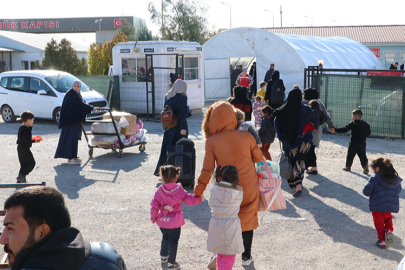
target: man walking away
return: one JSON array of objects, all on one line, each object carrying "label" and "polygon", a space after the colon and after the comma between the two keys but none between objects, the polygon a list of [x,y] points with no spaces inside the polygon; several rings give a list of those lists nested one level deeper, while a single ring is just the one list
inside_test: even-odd
[{"label": "man walking away", "polygon": [[250,87],[250,95],[249,99],[251,99],[256,96],[257,90],[257,75],[256,62],[253,62],[252,67],[250,69],[249,75],[252,77],[253,83]]},{"label": "man walking away", "polygon": [[269,81],[266,89],[265,100],[268,101],[268,105],[274,109],[276,109],[281,106],[284,102],[285,92],[285,87],[282,79],[280,79],[280,74],[278,70],[275,70],[272,75],[272,79]]}]

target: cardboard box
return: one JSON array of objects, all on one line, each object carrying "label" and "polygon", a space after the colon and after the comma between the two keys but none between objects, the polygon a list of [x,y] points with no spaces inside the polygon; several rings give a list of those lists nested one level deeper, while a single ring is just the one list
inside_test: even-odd
[{"label": "cardboard box", "polygon": [[[136,122],[137,118],[136,116],[126,112],[119,112],[116,111],[112,112],[113,117],[118,123],[123,115],[127,121],[128,121],[129,125],[125,127],[121,128],[121,134],[125,135],[126,136],[131,136],[135,134],[136,134]],[[111,119],[109,111],[103,115],[103,119]]]}]

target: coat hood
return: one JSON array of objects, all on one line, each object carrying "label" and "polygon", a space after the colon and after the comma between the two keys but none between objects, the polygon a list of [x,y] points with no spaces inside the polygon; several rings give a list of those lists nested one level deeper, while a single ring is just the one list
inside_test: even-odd
[{"label": "coat hood", "polygon": [[312,88],[308,88],[304,90],[304,99],[308,101],[308,102],[314,99],[319,99],[319,93],[316,89]]},{"label": "coat hood", "polygon": [[225,101],[218,101],[212,105],[207,111],[204,119],[202,125],[202,129],[206,138],[223,130],[229,130],[236,129],[237,123],[234,108],[232,105]]},{"label": "coat hood", "polygon": [[179,196],[180,198],[183,193],[183,190],[181,184],[179,183],[171,183],[167,184],[164,184],[159,187],[159,195],[170,205],[174,204],[173,205],[179,201]]},{"label": "coat hood", "polygon": [[75,228],[71,227],[67,227],[52,232],[40,241],[29,248],[23,249],[17,256],[12,268],[10,269],[15,270],[25,268],[65,270],[79,269],[86,261],[91,250],[90,243],[84,240],[80,232]]},{"label": "coat hood", "polygon": [[385,188],[390,189],[395,189],[399,186],[401,185],[402,179],[399,177],[397,177],[397,179],[395,183],[394,184],[390,184],[386,183],[382,177],[381,173],[379,172],[377,172],[374,176],[380,184],[381,185]]},{"label": "coat hood", "polygon": [[280,72],[278,70],[274,70],[272,76],[272,80],[274,81],[280,79]]},{"label": "coat hood", "polygon": [[223,102],[225,103],[219,104],[212,109],[209,122],[208,121],[208,126],[210,134],[215,134],[224,130],[232,130],[236,129],[237,123],[234,108],[231,104],[227,103]]},{"label": "coat hood", "polygon": [[237,99],[246,99],[247,97],[248,88],[243,86],[238,86],[234,88],[234,98]]},{"label": "coat hood", "polygon": [[242,190],[242,186],[237,186],[235,187],[230,184],[226,182],[216,182],[214,186],[211,191],[217,193],[218,202],[219,201],[223,203],[228,204],[232,203]]}]

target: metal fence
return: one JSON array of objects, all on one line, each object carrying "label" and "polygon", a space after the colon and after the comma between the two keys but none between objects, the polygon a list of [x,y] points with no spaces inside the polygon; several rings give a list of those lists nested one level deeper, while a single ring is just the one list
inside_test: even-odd
[{"label": "metal fence", "polygon": [[363,113],[363,119],[371,125],[372,135],[377,136],[400,138],[404,138],[405,126],[405,77],[387,76],[375,76],[365,75],[364,71],[342,70],[319,70],[307,78],[311,86],[317,89],[320,93],[320,98],[325,105],[334,122],[335,126],[341,127],[351,122],[351,114],[352,110],[360,108]]},{"label": "metal fence", "polygon": [[119,76],[115,76],[83,75],[75,75],[77,78],[93,89],[99,92],[104,95],[108,102],[111,109],[118,111],[120,111],[121,107],[120,96],[120,91]]}]

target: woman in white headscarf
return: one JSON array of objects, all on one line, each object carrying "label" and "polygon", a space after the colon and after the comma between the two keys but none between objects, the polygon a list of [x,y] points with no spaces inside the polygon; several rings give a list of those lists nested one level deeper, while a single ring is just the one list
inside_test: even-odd
[{"label": "woman in white headscarf", "polygon": [[80,94],[81,85],[80,81],[75,80],[72,84],[72,88],[66,92],[61,108],[60,117],[58,128],[62,129],[61,132],[57,149],[54,158],[63,158],[68,159],[68,164],[75,164],[79,165],[82,161],[77,157],[78,147],[78,141],[81,137],[82,128],[81,125],[85,120],[87,114],[91,113],[93,109],[97,110],[99,108],[86,104],[83,100]]},{"label": "woman in white headscarf", "polygon": [[182,79],[177,79],[168,93],[166,94],[164,106],[169,105],[172,109],[175,115],[178,115],[179,121],[176,127],[165,130],[164,133],[162,144],[160,157],[155,170],[155,175],[158,176],[159,172],[159,168],[166,162],[167,154],[167,147],[170,145],[175,145],[177,141],[183,138],[187,138],[188,134],[188,127],[186,118],[188,113],[187,104],[187,85]]}]

